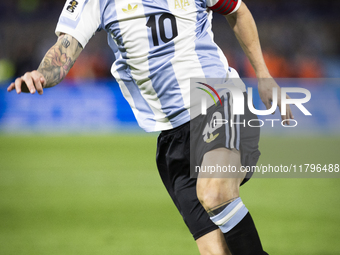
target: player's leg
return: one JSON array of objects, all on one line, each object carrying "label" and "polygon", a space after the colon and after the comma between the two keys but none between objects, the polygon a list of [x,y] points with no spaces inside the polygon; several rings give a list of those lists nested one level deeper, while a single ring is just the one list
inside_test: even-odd
[{"label": "player's leg", "polygon": [[232,172],[232,167],[237,170],[241,168],[240,152],[235,149],[218,148],[205,153],[203,158],[202,165],[202,169],[207,169],[211,166],[231,166],[229,172],[227,167],[225,172],[220,171],[210,172],[200,172],[198,177],[197,184],[197,191],[198,197],[203,206],[208,212],[218,204],[222,201],[227,201],[231,202],[239,197],[239,189],[240,185],[244,178],[246,173],[240,172]]},{"label": "player's leg", "polygon": [[161,133],[158,139],[157,150],[157,167],[162,180],[168,192],[183,218],[185,222],[197,243],[201,255],[230,255],[229,251],[222,233],[216,225],[211,221],[209,216],[197,198],[196,189],[197,179],[190,177],[190,134],[189,136],[190,129],[189,124],[178,128],[177,129]]},{"label": "player's leg", "polygon": [[[215,224],[219,226],[224,235],[228,247],[233,255],[251,255],[266,254],[263,250],[257,231],[248,210],[243,203],[239,195],[239,188],[242,181],[246,174],[241,172],[238,176],[233,173],[223,173],[225,178],[220,178],[219,173],[213,174],[209,173],[209,179],[201,173],[197,182],[197,196]],[[235,149],[230,150],[225,148],[220,148],[208,152],[203,156],[202,167],[219,165],[220,166],[234,166],[239,170],[241,166],[240,152]]]},{"label": "player's leg", "polygon": [[231,255],[230,251],[226,243],[225,238],[223,234],[220,229],[217,229],[197,239],[196,241],[199,251],[201,255],[210,255],[214,254],[223,255]]}]

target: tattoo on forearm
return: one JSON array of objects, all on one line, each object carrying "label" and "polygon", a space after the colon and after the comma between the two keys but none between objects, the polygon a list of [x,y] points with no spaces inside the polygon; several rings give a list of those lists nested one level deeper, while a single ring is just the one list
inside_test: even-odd
[{"label": "tattoo on forearm", "polygon": [[236,198],[233,198],[221,204],[209,209],[210,210],[207,210],[208,215],[211,217],[216,215],[225,209],[226,206],[238,198],[239,197],[234,197]]},{"label": "tattoo on forearm", "polygon": [[70,46],[70,42],[67,37],[62,40],[62,45],[64,48],[68,48]]},{"label": "tattoo on forearm", "polygon": [[51,87],[59,83],[67,74],[75,62],[76,59],[80,53],[82,49],[81,45],[73,38],[68,36],[62,35],[58,41],[46,54],[38,69],[44,76],[46,80],[46,87]]}]

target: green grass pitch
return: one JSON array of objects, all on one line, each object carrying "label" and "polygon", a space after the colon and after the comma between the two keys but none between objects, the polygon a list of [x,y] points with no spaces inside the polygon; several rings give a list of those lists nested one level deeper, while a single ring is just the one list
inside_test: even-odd
[{"label": "green grass pitch", "polygon": [[[118,254],[123,255],[176,255],[188,255],[199,254],[195,243],[163,186],[157,172],[155,161],[156,136],[117,134],[118,135],[96,136],[0,136],[0,255],[69,255],[73,254],[92,255]],[[265,179],[255,178],[241,188],[241,197],[253,216],[266,251],[273,255],[294,254],[323,255],[340,254],[340,179]],[[259,163],[283,164],[298,163],[339,163],[339,137],[331,137],[279,138],[263,137],[261,141],[262,156]]]}]

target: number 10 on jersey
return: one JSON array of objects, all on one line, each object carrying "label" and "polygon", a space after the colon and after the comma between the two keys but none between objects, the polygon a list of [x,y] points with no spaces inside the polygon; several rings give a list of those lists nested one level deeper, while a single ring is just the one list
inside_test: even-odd
[{"label": "number 10 on jersey", "polygon": [[148,20],[146,24],[146,26],[150,28],[151,33],[154,46],[159,46],[159,37],[163,43],[166,43],[170,41],[175,38],[178,34],[176,19],[175,19],[174,15],[173,15],[169,13],[165,13],[161,15],[151,15]]}]

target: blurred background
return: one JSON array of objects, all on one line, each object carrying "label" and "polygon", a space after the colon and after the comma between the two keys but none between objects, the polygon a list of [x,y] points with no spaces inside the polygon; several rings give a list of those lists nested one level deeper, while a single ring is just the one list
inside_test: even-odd
[{"label": "blurred background", "polygon": [[[160,181],[154,160],[157,134],[146,134],[139,129],[131,111],[110,71],[114,56],[108,45],[105,31],[98,32],[91,40],[63,82],[55,88],[46,90],[43,96],[11,93],[6,93],[6,87],[18,76],[37,68],[45,53],[57,40],[54,31],[65,0],[0,0],[0,254],[59,254],[170,254],[198,254],[195,244]],[[256,20],[265,59],[271,73],[281,85],[305,87],[311,92],[312,98],[305,106],[312,114],[311,118],[305,116],[296,108],[292,108],[299,125],[294,129],[285,128],[280,125],[273,128],[267,125],[263,128],[260,149],[262,153],[259,164],[286,165],[320,164],[329,166],[339,164],[340,118],[340,0],[330,0],[326,2],[314,0],[244,0]],[[287,254],[330,255],[340,254],[339,238],[340,186],[339,178],[273,178],[269,179],[255,178],[240,189],[243,200],[254,217],[266,251],[270,254]],[[214,15],[213,26],[216,41],[226,55],[231,66],[235,68],[248,86],[255,87],[254,73],[225,19],[218,15]],[[258,109],[263,107],[255,90],[254,103]],[[272,119],[281,118],[277,112]]]}]

